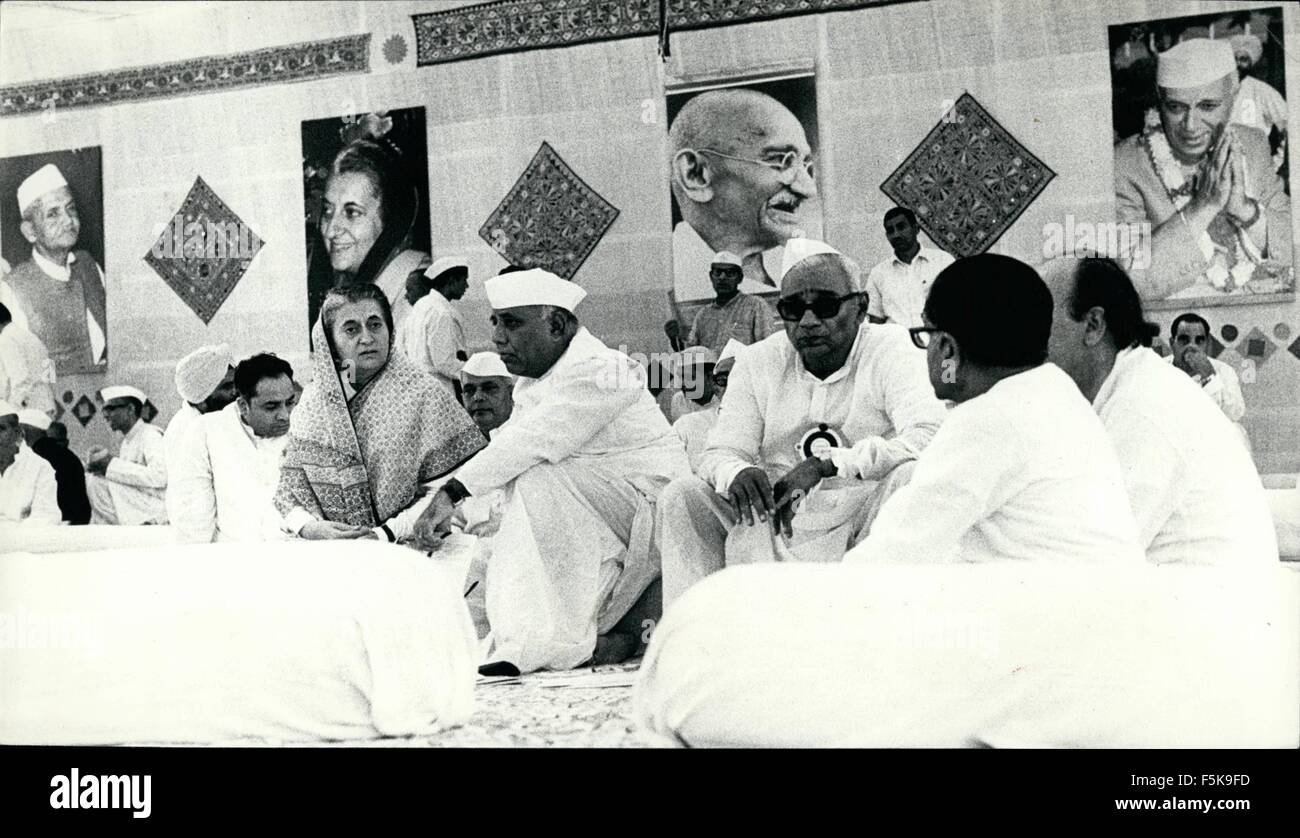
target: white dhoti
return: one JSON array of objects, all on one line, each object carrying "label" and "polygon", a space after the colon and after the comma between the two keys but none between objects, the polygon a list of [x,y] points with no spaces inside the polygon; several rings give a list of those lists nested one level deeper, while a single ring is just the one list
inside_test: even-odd
[{"label": "white dhoti", "polygon": [[87,474],[86,479],[86,489],[92,508],[92,523],[116,525],[166,524],[165,490],[126,485],[109,480],[101,476]]},{"label": "white dhoti", "polygon": [[755,525],[731,524],[729,501],[697,476],[674,480],[664,491],[658,503],[659,536],[662,553],[665,605],[672,602],[700,579],[727,566],[773,562],[839,562],[847,550],[864,538],[885,500],[911,477],[912,461],[897,467],[882,481],[836,481],[833,488],[817,487],[800,502],[792,521],[793,536],[789,539],[776,535],[770,522],[755,521]]},{"label": "white dhoti", "polygon": [[1295,747],[1300,740],[1296,710],[1300,697],[1300,575],[1274,567],[1261,571],[1170,565],[1052,566],[1018,561],[947,565],[818,565],[774,564],[726,569],[697,585],[669,608],[653,637],[639,676],[634,705],[640,723],[675,741],[693,746],[860,747]]},{"label": "white dhoti", "polygon": [[660,477],[640,476],[631,479],[603,466],[598,460],[571,458],[560,463],[536,465],[522,474],[506,489],[500,529],[494,537],[486,574],[486,609],[490,630],[486,660],[512,662],[522,672],[577,667],[592,656],[597,637],[617,624],[659,573],[659,559],[653,543],[655,497],[668,480]]}]

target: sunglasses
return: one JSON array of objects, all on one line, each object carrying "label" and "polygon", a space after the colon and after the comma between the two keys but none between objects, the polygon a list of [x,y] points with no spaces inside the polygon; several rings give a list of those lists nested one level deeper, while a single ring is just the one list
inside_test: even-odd
[{"label": "sunglasses", "polygon": [[779,315],[785,321],[796,322],[800,321],[809,309],[817,319],[824,320],[832,318],[838,315],[845,301],[861,296],[861,292],[854,292],[843,296],[827,295],[819,295],[809,302],[800,297],[791,297],[778,300],[776,308]]},{"label": "sunglasses", "polygon": [[934,327],[914,327],[908,329],[912,341],[915,346],[920,349],[927,349],[931,342],[931,334],[944,331]]}]

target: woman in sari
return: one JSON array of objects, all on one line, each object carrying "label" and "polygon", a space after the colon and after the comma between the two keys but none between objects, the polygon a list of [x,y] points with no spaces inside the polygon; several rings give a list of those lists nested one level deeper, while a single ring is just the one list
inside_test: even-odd
[{"label": "woman in sari", "polygon": [[421,484],[448,474],[486,445],[486,440],[454,397],[429,376],[392,351],[392,318],[387,299],[376,285],[362,284],[332,289],[326,296],[313,331],[313,377],[293,415],[275,503],[290,530],[307,539],[375,537],[392,542],[408,540],[421,510]]},{"label": "woman in sari", "polygon": [[[410,183],[399,153],[387,142],[358,138],[341,149],[330,164],[319,212],[320,252],[312,257],[313,287],[321,294],[330,287],[365,283],[379,286],[384,293],[397,324],[411,308],[404,295],[406,278],[432,264],[428,253],[409,247],[418,211],[418,189]],[[322,255],[328,259],[328,271],[324,269]]]}]

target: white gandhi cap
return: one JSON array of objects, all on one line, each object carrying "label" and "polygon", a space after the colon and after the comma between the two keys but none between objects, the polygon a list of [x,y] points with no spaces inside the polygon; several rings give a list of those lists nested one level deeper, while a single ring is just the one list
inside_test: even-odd
[{"label": "white gandhi cap", "polygon": [[436,279],[444,272],[457,268],[462,268],[468,273],[469,267],[468,263],[465,259],[458,257],[441,257],[430,265],[424,272],[424,276],[428,279],[432,280]]},{"label": "white gandhi cap", "polygon": [[547,305],[556,306],[572,313],[587,294],[581,287],[550,272],[539,268],[534,268],[496,276],[485,281],[485,290],[491,308],[497,310],[534,305]]},{"label": "white gandhi cap", "polygon": [[1181,42],[1158,56],[1156,83],[1159,87],[1181,89],[1198,87],[1209,84],[1230,75],[1235,76],[1237,69],[1233,49],[1229,42],[1198,38]]},{"label": "white gandhi cap", "polygon": [[20,213],[24,213],[32,203],[46,194],[68,184],[58,168],[52,164],[47,164],[25,179],[20,185],[17,192],[17,197]]},{"label": "white gandhi cap", "polygon": [[726,251],[719,251],[712,259],[711,265],[730,265],[738,267],[743,267],[741,258],[733,253]]},{"label": "white gandhi cap", "polygon": [[48,430],[51,423],[50,417],[42,411],[27,409],[17,412],[19,423],[25,425],[37,428],[43,431]]},{"label": "white gandhi cap", "polygon": [[103,398],[106,403],[115,399],[126,398],[133,398],[138,400],[142,404],[148,400],[146,396],[140,389],[126,385],[116,385],[103,388],[100,392]]},{"label": "white gandhi cap", "polygon": [[5,417],[11,415],[17,416],[19,412],[17,408],[13,406],[6,401],[0,399],[0,417]]},{"label": "white gandhi cap", "polygon": [[461,372],[462,376],[469,375],[480,377],[504,377],[513,379],[514,377],[508,370],[498,354],[494,352],[479,352],[470,356],[462,368]]}]

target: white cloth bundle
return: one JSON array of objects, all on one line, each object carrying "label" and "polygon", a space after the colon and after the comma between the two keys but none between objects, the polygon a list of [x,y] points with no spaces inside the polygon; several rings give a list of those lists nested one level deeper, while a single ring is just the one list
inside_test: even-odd
[{"label": "white cloth bundle", "polygon": [[670,608],[653,636],[637,686],[637,716],[651,730],[691,746],[898,747],[1295,747],[1300,740],[1295,709],[1300,702],[1299,574],[1275,567],[1256,572],[1196,566],[1069,567],[1000,562],[948,566],[767,564],[731,568],[699,582]]},{"label": "white cloth bundle", "polygon": [[476,664],[475,635],[461,594],[465,562],[440,563],[401,547],[365,541],[279,543],[260,547],[221,544],[39,555],[12,553],[0,557],[0,628],[6,635],[0,643],[0,743],[24,744],[207,743],[254,737],[264,740],[299,741],[417,735],[461,723],[471,715]]}]

